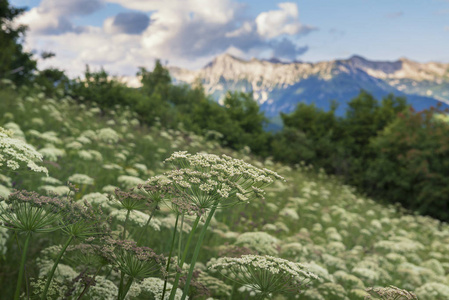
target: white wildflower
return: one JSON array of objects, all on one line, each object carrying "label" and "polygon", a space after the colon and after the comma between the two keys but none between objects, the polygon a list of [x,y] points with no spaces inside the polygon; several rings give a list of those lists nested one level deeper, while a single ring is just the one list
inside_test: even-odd
[{"label": "white wildflower", "polygon": [[93,185],[94,183],[94,179],[85,174],[72,174],[68,179],[69,182],[77,184]]},{"label": "white wildflower", "polygon": [[447,299],[447,298],[449,294],[449,286],[441,283],[435,282],[428,282],[418,288],[417,288],[415,292],[419,300],[420,299],[424,300],[443,299]]},{"label": "white wildflower", "polygon": [[289,208],[284,208],[278,213],[282,216],[284,216],[292,220],[299,220],[299,216],[295,209]]},{"label": "white wildflower", "polygon": [[67,195],[70,191],[70,188],[66,186],[60,186],[46,185],[42,185],[44,186],[40,186],[39,189],[45,191],[47,195],[54,194],[58,195],[63,196]]},{"label": "white wildflower", "polygon": [[267,233],[263,232],[248,232],[240,235],[236,240],[235,245],[246,247],[258,252],[260,254],[275,255],[279,252],[277,251],[279,240]]},{"label": "white wildflower", "polygon": [[83,144],[78,141],[73,141],[69,143],[64,146],[68,149],[78,150],[83,148]]},{"label": "white wildflower", "polygon": [[248,285],[252,288],[259,291],[265,296],[271,293],[290,293],[297,294],[302,290],[302,286],[314,279],[318,279],[318,276],[308,271],[304,265],[283,259],[270,256],[244,255],[239,258],[222,257],[217,259],[212,260],[208,263],[209,267],[212,271],[219,271],[224,276],[242,285]]},{"label": "white wildflower", "polygon": [[110,128],[102,128],[102,129],[96,131],[96,136],[99,140],[104,142],[113,144],[118,142],[120,138],[119,134],[114,130]]},{"label": "white wildflower", "polygon": [[44,183],[52,185],[61,185],[62,183],[59,179],[48,176],[49,177],[43,177],[42,176],[41,181]]},{"label": "white wildflower", "polygon": [[56,148],[51,145],[47,145],[47,147],[43,148],[38,150],[41,155],[47,160],[49,161],[56,162],[60,157],[64,157],[65,155],[66,154],[64,149],[62,149]]},{"label": "white wildflower", "polygon": [[134,176],[122,175],[120,176],[119,176],[117,180],[119,184],[125,187],[126,188],[131,188],[135,187],[140,184],[144,184],[145,182],[145,181],[139,178]]},{"label": "white wildflower", "polygon": [[[143,280],[139,283],[135,283],[137,284],[139,288],[141,293],[150,293],[153,297],[155,299],[161,299],[162,297],[163,290],[164,286],[164,280],[163,280],[159,278],[151,277]],[[163,300],[168,300],[169,298],[172,287],[172,283],[167,283],[166,292]],[[175,300],[180,300],[182,296],[182,290],[179,289],[178,288],[174,297]],[[140,295],[135,295],[136,297]]]},{"label": "white wildflower", "polygon": [[92,205],[101,207],[104,210],[108,212],[112,210],[114,208],[111,206],[111,202],[108,197],[107,194],[101,193],[89,193],[91,194],[87,194],[82,197],[81,201],[86,201]]},{"label": "white wildflower", "polygon": [[113,194],[118,187],[111,185],[107,185],[103,187],[102,190],[104,193]]},{"label": "white wildflower", "polygon": [[5,166],[10,169],[16,170],[17,169],[24,164],[32,170],[36,172],[45,172],[48,176],[48,171],[46,168],[38,166],[35,162],[38,161],[42,161],[42,155],[38,152],[30,145],[26,143],[22,140],[18,139],[12,137],[12,132],[0,127],[0,167]]},{"label": "white wildflower", "polygon": [[0,185],[0,199],[3,198],[7,198],[11,192],[9,188],[1,184]]}]

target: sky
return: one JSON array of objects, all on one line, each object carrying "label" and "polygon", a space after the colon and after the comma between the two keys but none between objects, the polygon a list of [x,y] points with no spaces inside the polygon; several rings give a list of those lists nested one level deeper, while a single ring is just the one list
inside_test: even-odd
[{"label": "sky", "polygon": [[27,7],[27,11],[17,19],[18,23],[30,26],[25,41],[26,49],[38,54],[49,50],[57,55],[51,59],[39,60],[39,68],[55,67],[65,70],[70,77],[80,76],[88,64],[93,71],[102,67],[112,75],[121,76],[134,76],[139,67],[153,68],[155,59],[160,59],[164,64],[197,70],[212,60],[215,56],[226,53],[245,59],[257,58],[268,59],[275,57],[283,61],[299,61],[312,62],[348,58],[353,55],[359,55],[371,60],[393,61],[403,57],[420,62],[435,61],[449,63],[449,0],[309,0],[287,1],[265,0],[10,0],[11,5],[18,7]]}]

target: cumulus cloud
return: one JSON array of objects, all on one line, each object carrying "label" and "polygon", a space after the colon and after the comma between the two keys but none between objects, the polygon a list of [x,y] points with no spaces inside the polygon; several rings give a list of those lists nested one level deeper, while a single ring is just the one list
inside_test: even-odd
[{"label": "cumulus cloud", "polygon": [[[271,49],[278,53],[283,53],[287,58],[286,52],[281,52],[281,44],[286,46],[286,42],[280,43],[273,43],[273,39],[282,36],[296,36],[309,32],[313,27],[300,24],[298,9],[295,3],[280,3],[280,10],[260,14],[255,20],[244,17],[242,13],[243,9],[241,5],[225,0],[202,1],[196,0],[188,0],[189,5],[184,5],[185,9],[161,8],[152,15],[152,24],[143,35],[143,44],[150,49],[156,56],[163,55],[192,58],[202,56],[219,54],[230,48],[235,48],[245,52],[250,52],[258,48],[260,52]],[[295,48],[297,55],[305,52],[306,48],[299,49]],[[130,1],[130,7],[135,7],[139,1]],[[147,9],[157,8],[158,1],[149,1],[156,5]],[[289,54],[295,52],[291,46]]]},{"label": "cumulus cloud", "polygon": [[314,29],[313,27],[307,26],[300,23],[299,18],[299,13],[297,5],[294,3],[287,2],[278,4],[279,10],[274,10],[260,13],[256,18],[257,30],[260,35],[266,38],[272,38],[277,37],[284,34],[288,35],[292,35],[303,34],[307,33]]},{"label": "cumulus cloud", "polygon": [[102,8],[104,4],[103,0],[66,0],[62,1],[58,0],[43,0],[38,7],[33,8],[18,18],[17,22],[29,25],[31,32],[35,34],[48,35],[54,35],[63,34],[69,32],[74,32],[78,33],[83,32],[86,28],[73,25],[71,21],[72,18],[77,16],[88,15]]},{"label": "cumulus cloud", "polygon": [[206,22],[222,24],[226,23],[233,19],[237,9],[242,8],[242,5],[231,1],[231,0],[169,0],[171,1],[163,0],[108,0],[108,2],[116,3],[126,8],[143,11],[167,11],[188,12],[189,15],[206,21]]},{"label": "cumulus cloud", "polygon": [[[296,45],[298,37],[314,29],[299,22],[299,12],[296,3],[280,3],[279,9],[261,13],[257,16],[249,17],[243,4],[232,0],[109,0],[43,0],[40,5],[26,13],[22,22],[30,26],[31,31],[27,38],[27,46],[39,50],[50,50],[56,53],[56,57],[49,60],[40,62],[40,67],[56,66],[67,69],[71,75],[82,73],[86,63],[94,67],[103,66],[113,74],[134,75],[139,65],[151,68],[156,58],[170,61],[171,65],[193,68],[200,67],[217,55],[227,51],[247,58],[253,56],[259,57],[269,53],[284,59],[293,59],[307,51],[308,47]],[[102,8],[106,2],[114,2],[124,7],[123,12],[105,19],[102,27],[87,26],[77,27],[72,24],[73,17],[91,14]],[[135,10],[130,12],[125,9]]]},{"label": "cumulus cloud", "polygon": [[138,12],[123,12],[125,13],[120,13],[114,17],[108,18],[105,22],[104,27],[107,32],[112,33],[139,34],[140,34],[147,28],[150,23],[150,18],[146,14]]}]

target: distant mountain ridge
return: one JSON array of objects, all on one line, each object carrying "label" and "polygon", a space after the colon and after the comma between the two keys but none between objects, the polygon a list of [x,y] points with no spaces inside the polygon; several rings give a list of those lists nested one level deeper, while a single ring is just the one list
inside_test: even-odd
[{"label": "distant mountain ridge", "polygon": [[393,62],[383,61],[371,61],[359,56],[353,56],[349,59],[326,61],[314,63],[300,62],[285,63],[275,59],[269,60],[259,60],[254,58],[250,60],[245,60],[226,54],[217,57],[203,68],[195,71],[174,67],[168,67],[174,82],[191,84],[198,80],[201,81],[206,91],[219,101],[223,98],[227,91],[237,91],[252,92],[253,96],[267,116],[272,117],[276,116],[281,112],[290,112],[294,110],[298,102],[314,103],[320,108],[329,109],[332,100],[336,100],[340,104],[337,113],[341,114],[345,111],[346,103],[354,97],[363,89],[380,98],[390,93],[400,96],[405,96],[415,109],[420,110],[441,103],[443,107],[449,107],[449,64],[433,62],[425,63],[419,63],[403,58]]}]

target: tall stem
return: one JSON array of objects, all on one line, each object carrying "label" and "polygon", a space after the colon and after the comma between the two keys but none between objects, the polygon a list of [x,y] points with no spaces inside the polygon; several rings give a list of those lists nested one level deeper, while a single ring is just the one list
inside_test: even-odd
[{"label": "tall stem", "polygon": [[142,237],[143,239],[144,233],[145,233],[150,222],[155,212],[155,208],[151,213],[144,227],[143,228],[141,233],[138,239],[137,240],[137,245],[139,245],[141,241]]},{"label": "tall stem", "polygon": [[16,288],[14,299],[15,300],[19,300],[22,282],[22,281],[24,274],[24,270],[26,258],[26,255],[28,250],[29,242],[31,237],[31,233],[27,233],[27,235],[24,246],[22,252],[22,256],[21,261],[18,278]]},{"label": "tall stem", "polygon": [[231,292],[228,298],[228,300],[232,300],[232,296],[233,296],[236,285],[236,284],[235,280],[233,283]]},{"label": "tall stem", "polygon": [[183,231],[184,217],[185,215],[183,214],[181,218],[181,224],[179,237],[178,242],[178,264],[180,263],[181,255],[181,251],[182,239]]},{"label": "tall stem", "polygon": [[125,299],[126,296],[129,290],[134,278],[130,277],[125,287],[118,299],[120,300]]},{"label": "tall stem", "polygon": [[177,214],[177,215],[174,228],[173,235],[171,243],[169,255],[166,269],[167,275],[164,280],[163,292],[162,295],[161,299],[164,299],[164,295],[165,296],[168,279],[169,267],[170,267],[171,259],[175,242],[175,239],[177,231],[177,227],[179,218],[179,214]]},{"label": "tall stem", "polygon": [[188,293],[190,284],[194,269],[199,253],[207,228],[218,205],[219,201],[219,199],[217,199],[213,205],[213,206],[200,233],[199,239],[196,245],[192,259],[184,288],[183,293],[181,300],[185,300],[186,297]]},{"label": "tall stem", "polygon": [[124,224],[123,229],[122,239],[124,240],[126,235],[126,228],[127,222],[129,218],[130,212],[130,210],[128,210],[127,213]]},{"label": "tall stem", "polygon": [[[184,263],[188,252],[191,241],[194,234],[198,225],[201,216],[197,216],[195,220],[191,230],[189,234],[187,242],[184,248],[183,254],[181,260],[178,267],[182,269]],[[170,295],[170,300],[174,299],[179,282],[180,277],[181,273],[177,272]]]},{"label": "tall stem", "polygon": [[124,274],[125,275],[123,271],[121,271],[121,277],[119,286],[118,295],[118,299],[121,299],[121,295],[123,292]]},{"label": "tall stem", "polygon": [[[24,267],[25,285],[27,297],[27,299],[30,299],[29,294],[29,287],[28,276],[26,268],[26,266],[24,266]],[[18,246],[19,251],[22,251],[19,241],[18,236],[16,231],[14,231],[14,235]]]},{"label": "tall stem", "polygon": [[68,240],[66,242],[58,255],[53,266],[48,275],[48,276],[44,290],[41,297],[42,300],[46,300],[47,298],[47,293],[55,271],[61,259],[67,248],[73,239],[75,237],[71,236],[70,236]]}]

